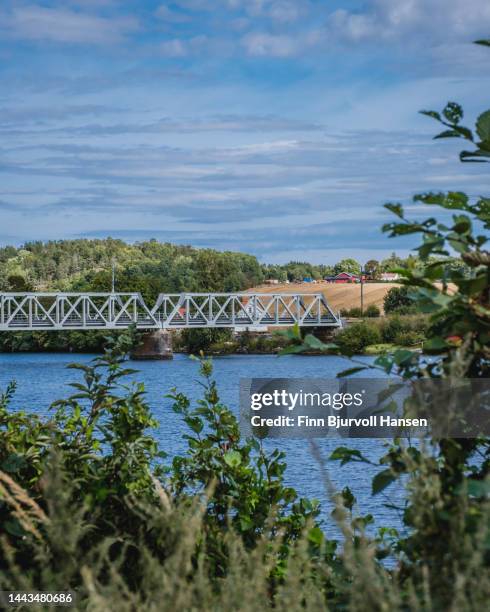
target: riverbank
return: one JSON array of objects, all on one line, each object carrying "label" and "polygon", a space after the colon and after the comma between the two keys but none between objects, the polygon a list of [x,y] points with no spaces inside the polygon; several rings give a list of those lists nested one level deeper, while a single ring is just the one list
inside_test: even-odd
[{"label": "riverbank", "polygon": [[[420,348],[424,339],[427,326],[427,318],[422,315],[394,315],[377,318],[351,319],[343,329],[334,333],[330,339],[346,353],[375,355],[384,353],[399,347]],[[173,334],[173,352],[178,353],[197,354],[202,351],[211,356],[230,355],[271,355],[280,353],[289,346],[291,340],[282,333],[277,331],[269,334],[246,332],[235,334],[231,329],[187,329]],[[44,331],[5,333],[0,335],[0,353],[102,353],[107,343],[108,336],[115,338],[124,332],[102,330],[90,331]],[[315,333],[315,329],[304,329],[302,334]],[[324,354],[319,351],[308,351],[312,354]]]},{"label": "riverbank", "polygon": [[[206,351],[207,356],[216,357],[231,355],[280,355],[283,351],[285,347],[278,347],[271,350],[252,350],[245,348],[231,346],[229,347],[211,348]],[[415,350],[422,351],[422,343],[409,346],[405,346],[392,343],[381,343],[366,346],[363,350],[358,353],[359,355],[372,356],[380,355],[392,352],[399,349]],[[328,353],[323,351],[315,350],[308,350],[297,354],[305,357],[314,356],[327,356],[332,354],[332,352]],[[178,350],[174,353],[191,354],[188,350]]]}]

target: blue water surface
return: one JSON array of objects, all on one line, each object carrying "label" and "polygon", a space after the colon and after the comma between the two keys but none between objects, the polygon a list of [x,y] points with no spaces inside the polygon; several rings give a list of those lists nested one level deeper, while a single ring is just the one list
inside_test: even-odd
[{"label": "blue water surface", "polygon": [[[69,386],[70,382],[81,381],[81,373],[66,367],[70,362],[89,363],[96,355],[14,353],[0,355],[0,390],[4,390],[9,381],[16,380],[18,386],[11,408],[16,410],[23,409],[41,414],[48,414],[49,404],[74,392]],[[160,425],[155,434],[162,449],[171,456],[185,452],[186,444],[182,436],[187,430],[180,417],[171,410],[172,401],[164,396],[174,387],[195,401],[202,396],[202,388],[199,384],[199,365],[187,355],[177,353],[172,361],[131,362],[131,366],[140,371],[134,378],[145,384],[148,402]],[[240,378],[334,378],[336,374],[352,365],[347,359],[335,356],[308,356],[290,355],[278,357],[273,355],[231,355],[214,358],[214,374],[222,401],[238,414],[239,386]],[[400,485],[392,485],[383,494],[371,496],[371,479],[380,468],[360,463],[351,463],[342,467],[336,462],[327,462],[328,476],[338,490],[348,485],[358,499],[357,511],[363,514],[371,513],[375,517],[377,526],[401,527],[400,512],[385,506],[389,504],[403,505],[403,491]],[[285,481],[303,496],[319,499],[322,507],[322,522],[326,531],[333,534],[336,530],[330,515],[332,507],[321,468],[313,457],[308,440],[289,439],[285,440],[265,440],[267,449],[278,448],[286,452],[287,468]],[[358,449],[375,463],[384,452],[387,441],[375,439],[351,439],[342,441],[342,445]],[[321,455],[326,459],[339,444],[338,440],[316,439]],[[369,362],[371,357],[358,357],[357,360]]]}]

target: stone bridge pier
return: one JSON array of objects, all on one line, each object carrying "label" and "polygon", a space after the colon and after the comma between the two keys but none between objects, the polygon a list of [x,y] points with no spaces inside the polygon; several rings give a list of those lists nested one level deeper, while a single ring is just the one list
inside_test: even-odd
[{"label": "stone bridge pier", "polygon": [[313,330],[308,329],[306,333],[311,333],[322,342],[326,343],[335,342],[335,336],[338,331],[336,328],[314,327]]},{"label": "stone bridge pier", "polygon": [[134,360],[169,360],[173,359],[172,335],[171,331],[162,329],[158,330],[153,330],[144,333],[142,340],[139,346],[132,351],[130,357]]}]

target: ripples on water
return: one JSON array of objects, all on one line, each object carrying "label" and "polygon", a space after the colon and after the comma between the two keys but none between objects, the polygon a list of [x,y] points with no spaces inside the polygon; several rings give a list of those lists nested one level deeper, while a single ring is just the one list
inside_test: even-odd
[{"label": "ripples on water", "polygon": [[[10,381],[16,379],[18,386],[12,407],[47,415],[50,402],[70,395],[73,391],[67,384],[80,379],[81,374],[65,367],[70,362],[89,363],[96,355],[43,354],[0,354],[0,390]],[[214,374],[222,401],[238,414],[239,378],[321,378],[334,378],[338,372],[350,367],[348,360],[335,356],[314,356],[233,355],[214,358]],[[133,378],[145,383],[148,401],[160,425],[156,435],[160,445],[170,456],[184,452],[186,447],[182,434],[186,431],[181,418],[171,410],[171,400],[164,397],[174,386],[195,401],[202,396],[202,388],[198,383],[198,364],[186,355],[176,354],[173,361],[132,362],[132,366],[140,372]],[[377,526],[401,527],[399,512],[385,507],[385,503],[400,505],[403,498],[402,489],[398,484],[390,486],[385,495],[371,496],[371,479],[378,469],[370,465],[353,463],[340,467],[338,462],[328,462],[329,477],[338,489],[349,486],[358,499],[358,511],[363,514],[372,513],[375,517]],[[300,495],[321,500],[323,524],[327,532],[335,533],[330,515],[331,505],[324,487],[320,468],[312,457],[307,440],[265,440],[266,447],[270,450],[276,447],[286,452],[287,467],[286,478],[288,485],[295,487]],[[376,461],[384,451],[384,441],[375,439],[353,439],[341,441],[343,445],[358,449],[371,460]],[[340,442],[335,440],[316,439],[322,455],[325,459]],[[369,363],[369,357],[357,358]]]}]

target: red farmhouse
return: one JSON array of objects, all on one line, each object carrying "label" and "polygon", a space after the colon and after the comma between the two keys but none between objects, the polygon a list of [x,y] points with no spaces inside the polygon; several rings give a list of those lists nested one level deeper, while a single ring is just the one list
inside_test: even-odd
[{"label": "red farmhouse", "polygon": [[326,282],[337,283],[356,283],[360,282],[360,276],[347,272],[342,272],[334,276],[330,276],[325,278]]}]

